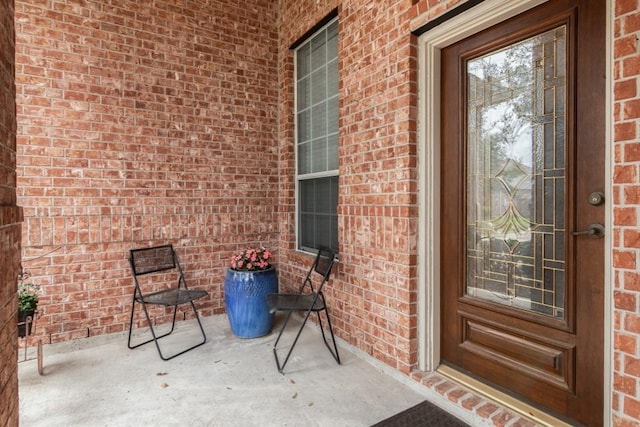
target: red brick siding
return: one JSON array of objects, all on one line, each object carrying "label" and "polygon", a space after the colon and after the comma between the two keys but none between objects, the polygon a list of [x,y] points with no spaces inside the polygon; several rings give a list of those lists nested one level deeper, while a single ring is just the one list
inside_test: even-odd
[{"label": "red brick siding", "polygon": [[409,3],[405,1],[351,4],[343,7],[341,16],[344,20],[341,35],[341,115],[340,176],[341,194],[339,211],[341,222],[341,248],[344,254],[344,293],[349,303],[342,311],[346,330],[352,324],[360,325],[359,330],[349,331],[350,342],[404,373],[409,373],[417,364],[417,290],[416,273],[417,213],[417,153],[416,146],[417,58],[415,42],[409,31]]},{"label": "red brick siding", "polygon": [[612,359],[614,367],[613,412],[613,424],[620,427],[638,424],[640,420],[640,284],[638,270],[638,261],[640,253],[638,221],[640,198],[638,169],[640,157],[640,143],[637,138],[640,114],[640,99],[638,95],[638,78],[640,74],[640,59],[638,47],[638,39],[640,27],[640,6],[636,0],[615,0],[614,5],[614,38],[613,42],[614,90],[614,113],[613,120],[614,140],[613,191],[614,197],[613,218],[614,314],[614,345]]},{"label": "red brick siding", "polygon": [[20,256],[20,231],[21,211],[16,205],[16,133],[14,73],[15,69],[14,20],[13,2],[0,2],[0,426],[18,426],[17,330],[16,326],[17,300],[16,295]]},{"label": "red brick siding", "polygon": [[129,248],[171,242],[176,246],[191,286],[210,291],[210,298],[199,306],[204,315],[223,312],[222,283],[227,260],[236,248],[263,244],[276,250],[278,174],[278,148],[276,144],[277,57],[276,4],[270,0],[192,2],[115,0],[106,2],[16,1],[18,136],[18,198],[25,211],[23,234],[25,268],[42,287],[42,312],[37,333],[53,341],[126,330],[132,282],[126,259]]},{"label": "red brick siding", "polygon": [[465,2],[467,0],[414,0],[413,2],[416,6],[411,9],[409,16],[412,19],[417,19],[417,21],[411,23],[414,26],[420,26],[440,16],[451,9]]},{"label": "red brick siding", "polygon": [[291,251],[295,246],[294,226],[295,222],[293,96],[293,54],[288,48],[335,8],[339,8],[340,143],[339,150],[340,166],[339,225],[340,263],[328,293],[338,335],[344,339],[404,373],[409,373],[417,361],[416,330],[416,285],[415,278],[417,197],[415,127],[416,85],[415,44],[408,31],[408,15],[411,4],[407,1],[385,2],[327,2],[299,1],[285,1],[281,3],[280,62],[281,99],[279,132],[281,149],[282,193],[280,198],[288,227],[281,229],[283,246]]}]

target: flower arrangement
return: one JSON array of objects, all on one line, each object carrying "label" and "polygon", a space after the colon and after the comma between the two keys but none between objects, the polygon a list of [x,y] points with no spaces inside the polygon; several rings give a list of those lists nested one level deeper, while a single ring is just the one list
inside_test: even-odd
[{"label": "flower arrangement", "polygon": [[18,285],[18,301],[19,299],[18,311],[24,312],[29,311],[36,311],[38,304],[38,294],[39,286],[35,284],[31,283],[25,283],[20,281]]},{"label": "flower arrangement", "polygon": [[230,262],[231,269],[237,271],[261,271],[269,269],[272,267],[270,261],[272,257],[272,253],[264,248],[251,248],[242,251],[232,256]]}]

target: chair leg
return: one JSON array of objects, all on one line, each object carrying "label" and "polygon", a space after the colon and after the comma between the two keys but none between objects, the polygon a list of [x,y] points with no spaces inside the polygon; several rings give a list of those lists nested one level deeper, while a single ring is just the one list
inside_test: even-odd
[{"label": "chair leg", "polygon": [[[195,317],[200,329],[202,336],[202,340],[198,342],[192,346],[172,355],[172,356],[165,358],[161,355],[161,358],[166,361],[174,358],[185,353],[206,343],[206,335],[199,316],[193,301],[190,302],[190,303],[194,313]],[[175,311],[174,313],[174,326],[175,324]],[[173,331],[173,326],[172,329]]]},{"label": "chair leg", "polygon": [[338,364],[341,364],[337,346],[329,315],[328,310],[325,305],[324,313],[325,312],[327,318],[327,322],[331,336],[332,341],[333,345],[333,350],[331,347],[326,337],[323,324],[321,317],[321,311],[317,311],[318,320],[324,343],[331,354]]},{"label": "chair leg", "polygon": [[292,315],[293,311],[288,311],[287,317],[274,344],[273,350],[279,372],[283,374],[284,369],[303,330],[308,320],[312,310],[307,310],[302,324],[299,329],[294,340],[289,349],[282,365],[280,363],[277,353],[276,347],[287,324]]},{"label": "chair leg", "polygon": [[[150,342],[168,335],[173,331],[173,325],[170,331],[158,337],[156,337],[152,328],[151,321],[147,312],[143,304],[138,302],[134,294],[131,312],[128,339],[128,349],[134,349]],[[136,303],[140,304],[144,310],[145,315],[151,331],[153,337],[146,341],[133,345],[131,344],[132,338],[132,332],[134,328],[134,316]]]},{"label": "chair leg", "polygon": [[273,347],[273,351],[276,364],[279,372],[283,373],[284,366],[287,362],[289,357],[290,351],[286,358],[283,365],[280,364],[280,362],[277,351],[277,347],[284,331],[292,315],[293,311],[288,311],[284,322],[280,329],[279,333]]},{"label": "chair leg", "polygon": [[133,320],[136,301],[134,297],[134,301],[132,308],[129,335],[128,348],[133,349],[153,341],[154,342],[161,359],[165,361],[169,360],[186,352],[202,345],[206,342],[206,335],[199,316],[193,301],[190,302],[202,335],[202,340],[190,347],[184,350],[167,357],[163,355],[159,342],[160,339],[169,335],[174,331],[176,322],[177,306],[173,306],[174,310],[172,321],[171,329],[167,332],[161,335],[157,336],[153,327],[152,322],[145,304],[143,303],[139,303],[142,307],[146,317],[152,337],[151,339],[135,345],[131,346],[131,338],[133,327]]},{"label": "chair leg", "polygon": [[131,349],[136,348],[131,346],[131,340],[133,327],[134,315],[136,299],[135,298],[135,293],[134,295],[132,305],[130,318],[130,322],[128,338],[128,348]]},{"label": "chair leg", "polygon": [[[157,337],[153,328],[152,321],[149,315],[144,303],[138,303],[142,308],[146,318],[152,337],[152,338],[146,341],[133,345],[131,345],[132,332],[134,327],[133,323],[135,307],[137,301],[134,297],[134,301],[132,305],[132,309],[130,323],[128,344],[128,348],[133,349],[154,341],[156,341],[156,346],[158,346],[157,341],[159,339],[167,336],[171,334],[175,327],[176,311],[176,307],[174,307],[174,312],[172,324],[171,329],[167,332]],[[160,352],[160,349],[157,350]]]}]

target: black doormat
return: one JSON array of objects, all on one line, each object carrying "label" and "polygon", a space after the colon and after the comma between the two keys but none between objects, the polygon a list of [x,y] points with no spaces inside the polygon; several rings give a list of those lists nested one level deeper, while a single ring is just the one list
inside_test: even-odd
[{"label": "black doormat", "polygon": [[373,427],[416,427],[420,426],[439,427],[469,427],[469,425],[429,402],[425,401],[406,410],[392,416],[374,425]]}]

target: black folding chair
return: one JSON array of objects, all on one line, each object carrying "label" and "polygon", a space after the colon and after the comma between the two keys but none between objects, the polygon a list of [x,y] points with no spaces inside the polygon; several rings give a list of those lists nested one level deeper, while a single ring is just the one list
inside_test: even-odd
[{"label": "black folding chair", "polygon": [[[322,291],[324,284],[328,281],[334,262],[336,254],[329,249],[320,248],[315,259],[302,284],[297,294],[267,294],[267,301],[271,312],[286,311],[287,315],[274,344],[273,350],[278,370],[282,374],[305,325],[313,311],[317,313],[319,325],[325,345],[339,365],[340,359],[324,295]],[[295,338],[288,351],[282,365],[278,356],[278,345],[284,331],[292,315],[295,311],[304,312],[304,318]],[[324,311],[331,336],[332,345],[328,342],[325,332],[321,315]],[[314,279],[317,283],[314,287]]]},{"label": "black folding chair", "polygon": [[[194,301],[209,294],[203,290],[189,290],[176,254],[172,245],[154,247],[130,250],[129,260],[135,282],[129,331],[128,348],[133,349],[153,341],[162,360],[169,360],[201,345],[206,342],[206,336],[196,309]],[[168,357],[163,356],[158,340],[171,334],[175,329],[177,309],[179,305],[190,304],[202,334],[202,341],[186,349]],[[173,318],[170,331],[157,336],[147,305],[158,305],[166,307],[173,307]],[[144,312],[152,337],[151,339],[135,345],[131,344],[132,334],[134,327],[134,315],[136,303],[140,305]],[[157,275],[144,281],[144,288],[157,288],[159,283],[166,286],[169,281],[169,287],[161,290],[156,290],[145,294],[142,289],[140,276],[164,272],[165,276]],[[176,285],[171,284],[177,279]]]}]

